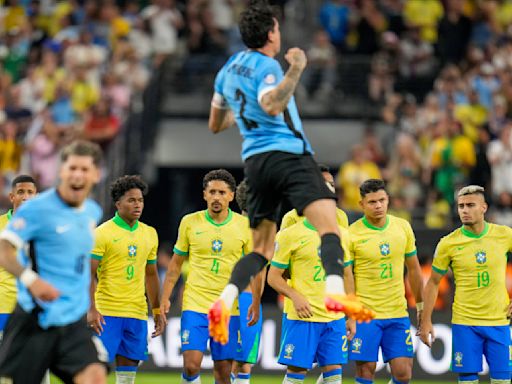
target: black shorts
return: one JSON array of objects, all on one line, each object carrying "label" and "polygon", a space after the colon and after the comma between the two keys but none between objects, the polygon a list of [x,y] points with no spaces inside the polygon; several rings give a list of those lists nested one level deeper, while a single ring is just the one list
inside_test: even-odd
[{"label": "black shorts", "polygon": [[322,199],[336,199],[336,195],[329,190],[316,162],[311,155],[300,155],[275,151],[250,156],[245,163],[245,172],[248,184],[247,199],[247,206],[251,227],[255,229],[263,219],[278,221],[277,215],[282,205],[287,204],[291,207],[296,209],[299,215],[303,214],[304,208],[314,201]]},{"label": "black shorts", "polygon": [[78,321],[69,325],[58,327],[51,327],[45,330],[40,327],[37,322],[37,315],[33,313],[27,313],[17,306],[6,326],[2,343],[0,347],[0,382],[4,378],[11,379],[14,384],[29,384],[40,383],[48,369],[65,383],[73,383],[73,377],[89,365],[95,363],[105,363],[108,359],[106,351],[99,340],[88,327],[85,316]]}]

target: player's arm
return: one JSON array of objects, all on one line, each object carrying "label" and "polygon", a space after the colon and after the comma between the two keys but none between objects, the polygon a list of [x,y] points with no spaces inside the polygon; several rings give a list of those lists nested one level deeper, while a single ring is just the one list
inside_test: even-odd
[{"label": "player's arm", "polygon": [[418,328],[421,328],[421,324],[423,311],[423,281],[420,264],[419,263],[418,257],[414,255],[415,256],[406,257],[405,262],[406,268],[407,266],[409,284],[410,284],[415,299],[417,311],[417,324]]},{"label": "player's arm", "polygon": [[147,295],[153,314],[155,325],[155,329],[153,333],[152,332],[152,337],[156,337],[162,334],[165,328],[166,318],[165,314],[161,314],[160,305],[160,285],[158,275],[157,267],[156,263],[148,263],[145,269],[146,279],[146,291]]},{"label": "player's arm", "polygon": [[248,326],[254,325],[258,322],[260,315],[260,311],[261,297],[263,292],[267,269],[265,268],[253,279],[252,279],[250,284],[252,293],[252,301],[251,305],[248,310],[247,318],[248,322]]},{"label": "player's arm", "polygon": [[[208,126],[211,132],[215,134],[223,131],[229,128],[234,125],[235,121],[233,112],[228,108],[219,108],[213,104],[213,100],[210,111]],[[214,97],[215,100],[215,94]]]},{"label": "player's arm", "polygon": [[164,283],[163,282],[162,296],[160,302],[160,310],[162,314],[168,314],[170,307],[170,297],[175,285],[179,278],[181,274],[182,267],[185,257],[174,253],[168,266]]},{"label": "player's arm", "polygon": [[435,336],[432,323],[432,315],[434,306],[438,295],[439,285],[443,275],[436,271],[432,270],[430,278],[427,283],[423,294],[424,304],[423,316],[420,331],[420,336],[423,343],[430,347],[435,339]]},{"label": "player's arm", "polygon": [[287,297],[292,300],[296,311],[299,318],[309,318],[313,316],[311,307],[307,299],[295,289],[288,285],[286,280],[283,275],[287,268],[281,268],[271,265],[269,270],[268,277],[268,282],[271,287],[279,293]]},{"label": "player's arm", "polygon": [[97,310],[95,302],[95,295],[97,287],[97,272],[99,265],[100,260],[91,257],[91,270],[90,293],[90,306],[89,310],[87,314],[87,322],[90,327],[99,335],[103,332],[103,325],[106,323],[101,313]]},{"label": "player's arm", "polygon": [[[345,291],[347,295],[355,294],[355,286],[352,263],[348,264],[345,264],[343,272],[344,278],[344,285]],[[347,337],[350,342],[352,340],[356,332],[356,320],[348,317],[346,319]]]},{"label": "player's arm", "polygon": [[[46,281],[40,278],[38,274],[29,267],[25,268],[17,261],[17,249],[14,243],[3,237],[0,241],[0,266],[19,279],[22,284],[28,289],[34,298],[44,301],[52,301],[58,298],[60,295],[59,291]],[[6,231],[3,236],[7,236]]]},{"label": "player's arm", "polygon": [[284,57],[290,65],[290,66],[283,79],[275,88],[267,92],[261,97],[260,104],[261,108],[268,114],[272,116],[277,116],[285,111],[300,79],[302,73],[306,66],[307,60],[304,51],[298,48],[290,48]]}]

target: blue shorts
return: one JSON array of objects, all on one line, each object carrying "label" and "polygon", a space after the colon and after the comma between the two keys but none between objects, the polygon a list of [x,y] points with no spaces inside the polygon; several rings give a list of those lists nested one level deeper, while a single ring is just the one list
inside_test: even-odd
[{"label": "blue shorts", "polygon": [[479,373],[482,369],[482,354],[486,357],[491,372],[510,372],[512,365],[511,357],[512,352],[510,330],[510,326],[472,326],[452,324],[452,371],[462,373]]},{"label": "blue shorts", "polygon": [[[335,365],[347,363],[346,333],[345,318],[324,323],[316,322],[309,322],[297,320],[286,320],[286,326],[285,330],[282,334],[280,351],[278,363],[288,366],[298,367],[306,369],[311,369],[316,360],[320,366]],[[345,351],[342,350],[345,344]]]},{"label": "blue shorts", "polygon": [[262,316],[262,308],[260,304],[260,317],[257,323],[252,326],[247,326],[247,315],[249,307],[252,303],[252,293],[248,292],[243,292],[239,297],[240,321],[240,326],[238,334],[238,342],[235,360],[241,362],[253,364],[257,363],[262,325],[263,321]]},{"label": "blue shorts", "polygon": [[103,316],[106,323],[103,327],[103,332],[99,337],[103,343],[109,355],[109,362],[115,361],[116,354],[132,360],[147,360],[148,356],[147,344],[148,340],[148,336],[147,321],[138,319],[130,318],[107,316]]},{"label": "blue shorts", "polygon": [[193,350],[197,350],[205,353],[209,342],[212,360],[234,360],[237,350],[238,333],[240,322],[239,316],[231,316],[229,324],[229,339],[227,344],[223,345],[210,339],[208,328],[208,321],[207,314],[191,311],[183,311],[181,319],[181,341],[182,351]]},{"label": "blue shorts", "polygon": [[413,358],[413,345],[410,328],[410,321],[408,317],[403,318],[383,319],[374,320],[369,323],[357,323],[356,332],[350,346],[349,359],[355,361],[369,361],[374,362],[378,361],[378,356],[379,346],[382,350],[383,359],[385,363],[395,358],[402,357]]},{"label": "blue shorts", "polygon": [[0,315],[0,331],[3,331],[8,320],[11,315],[12,314],[8,314],[2,313]]}]

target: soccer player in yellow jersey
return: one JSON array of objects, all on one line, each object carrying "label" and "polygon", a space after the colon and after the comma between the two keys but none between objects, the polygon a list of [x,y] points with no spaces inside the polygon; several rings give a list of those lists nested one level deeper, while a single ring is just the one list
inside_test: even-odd
[{"label": "soccer player in yellow jersey", "polygon": [[[8,212],[0,217],[0,230],[4,230],[12,216],[23,202],[35,196],[37,192],[35,181],[30,175],[19,175],[13,180],[11,185],[12,189],[8,196],[13,207]],[[0,267],[0,340],[1,342],[4,327],[10,315],[14,310],[16,303],[16,295],[17,291],[16,286],[16,278],[4,269]]]},{"label": "soccer player in yellow jersey", "polygon": [[[347,363],[348,337],[353,336],[355,329],[354,321],[350,320],[349,333],[347,334],[344,315],[327,311],[324,304],[325,272],[319,255],[320,249],[320,239],[314,227],[305,219],[277,233],[276,249],[268,275],[268,282],[276,291],[290,299],[293,304],[288,308],[286,326],[281,339],[281,348],[278,362],[288,367],[283,384],[302,384],[308,369],[312,369],[313,361],[317,361],[322,369],[324,382],[340,384],[342,376],[341,364]],[[342,245],[344,249],[344,275],[345,291],[349,294],[354,294],[354,286],[348,242],[348,235],[345,229],[340,227]],[[290,279],[287,283],[284,274],[286,270],[290,270]]]},{"label": "soccer player in yellow jersey", "polygon": [[409,223],[403,219],[387,214],[389,199],[384,182],[379,179],[368,179],[360,185],[360,203],[364,216],[349,226],[350,246],[353,258],[356,294],[364,305],[376,312],[376,317],[372,322],[358,325],[349,353],[349,359],[356,362],[356,383],[365,384],[373,383],[380,346],[385,363],[389,362],[392,376],[390,383],[396,384],[409,383],[412,373],[413,345],[405,295],[404,276],[404,264],[407,268],[409,281],[417,304],[418,322],[420,324],[423,302],[422,295],[423,285],[421,271],[417,256],[414,233]]},{"label": "soccer player in yellow jersey", "polygon": [[459,373],[459,384],[474,384],[479,382],[478,374],[482,369],[482,355],[485,356],[490,368],[491,384],[509,384],[511,379],[512,351],[509,325],[512,308],[506,287],[506,275],[507,253],[512,251],[512,231],[510,227],[488,223],[483,219],[487,209],[484,188],[474,185],[463,187],[457,194],[457,207],[462,226],[441,239],[437,245],[432,266],[431,276],[425,288],[425,305],[421,331],[421,340],[430,347],[435,338],[431,317],[440,282],[445,273],[451,268],[455,279],[455,295],[452,310],[452,371]]},{"label": "soccer player in yellow jersey", "polygon": [[[212,358],[214,362],[214,375],[217,384],[229,384],[232,364],[236,354],[239,323],[239,316],[233,316],[229,324],[230,336],[223,344],[216,342],[209,336],[207,312],[228,282],[233,268],[237,261],[251,250],[251,235],[247,218],[230,210],[229,204],[233,201],[236,187],[235,179],[227,170],[219,169],[206,174],[203,180],[203,196],[208,209],[188,214],[182,218],[173,256],[169,265],[164,284],[160,309],[166,314],[171,306],[168,298],[180,274],[183,262],[188,256],[190,268],[184,291],[181,324],[181,340],[184,363],[182,378],[182,384],[200,384],[200,365],[209,340]],[[238,315],[238,303],[235,302],[231,309],[231,315]]]},{"label": "soccer player in yellow jersey", "polygon": [[[110,361],[116,363],[116,384],[134,384],[137,369],[140,361],[147,360],[147,310],[146,293],[153,312],[155,327],[152,337],[160,335],[165,327],[165,317],[160,314],[159,280],[156,264],[156,256],[158,245],[158,236],[155,229],[139,221],[144,207],[144,198],[148,188],[146,183],[138,176],[129,175],[121,177],[114,181],[111,187],[111,196],[117,210],[115,217],[99,226],[95,231],[96,241],[91,257],[91,273],[93,278],[91,285],[91,308],[88,314],[88,323],[100,337],[108,352]],[[96,286],[95,275],[99,279]]]},{"label": "soccer player in yellow jersey", "polygon": [[[282,219],[280,229],[286,228],[296,223],[296,222],[304,220],[305,216],[299,216],[296,209],[293,209],[285,214]],[[323,164],[319,164],[318,166],[323,177],[328,187],[334,194],[335,188],[334,178],[330,172],[329,167]],[[347,214],[342,210],[338,208],[336,210],[336,217],[338,225],[343,228],[348,228],[349,224]]]}]

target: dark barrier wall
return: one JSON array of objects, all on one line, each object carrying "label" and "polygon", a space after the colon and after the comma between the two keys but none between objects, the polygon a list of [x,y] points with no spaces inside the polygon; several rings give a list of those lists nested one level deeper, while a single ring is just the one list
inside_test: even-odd
[{"label": "dark barrier wall", "polygon": [[[423,345],[415,335],[412,339],[415,353],[413,379],[428,379],[443,382],[456,382],[456,375],[450,372],[451,344],[450,315],[446,312],[434,315],[434,325],[437,338],[432,350]],[[150,357],[140,370],[153,371],[159,371],[166,370],[181,371],[182,363],[182,357],[180,349],[180,317],[171,317],[165,335],[151,340],[149,348]],[[281,323],[281,312],[274,307],[265,307],[264,312],[264,322],[261,340],[259,360],[253,371],[256,375],[260,373],[274,373],[278,375],[283,374],[284,367],[277,363],[277,358],[279,351],[279,342]],[[384,378],[390,378],[386,367],[380,359],[377,367],[378,371],[377,377]],[[354,363],[350,362],[343,368],[345,377],[350,378],[354,377]],[[208,352],[203,361],[202,369],[209,370],[214,366]],[[152,319],[147,330],[151,332],[153,328]],[[487,374],[488,368],[484,360],[484,373]],[[413,323],[412,336],[417,331]],[[410,318],[415,319],[415,315]]]}]

